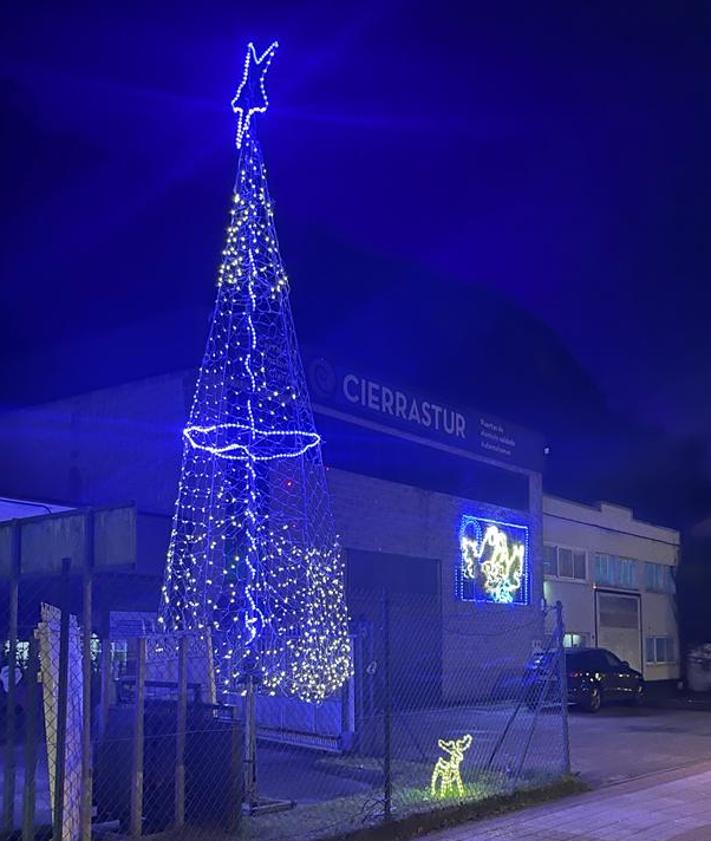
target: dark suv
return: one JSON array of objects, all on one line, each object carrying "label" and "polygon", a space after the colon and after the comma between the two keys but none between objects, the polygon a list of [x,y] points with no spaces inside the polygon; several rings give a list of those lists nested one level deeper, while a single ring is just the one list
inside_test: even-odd
[{"label": "dark suv", "polygon": [[[597,712],[603,704],[612,701],[624,701],[638,703],[643,699],[644,683],[642,675],[607,649],[597,648],[566,649],[565,657],[566,663],[568,702],[580,706],[590,712]],[[557,669],[552,655],[548,653],[534,657],[528,667],[528,691],[527,702],[529,707],[544,706],[559,698]]]}]

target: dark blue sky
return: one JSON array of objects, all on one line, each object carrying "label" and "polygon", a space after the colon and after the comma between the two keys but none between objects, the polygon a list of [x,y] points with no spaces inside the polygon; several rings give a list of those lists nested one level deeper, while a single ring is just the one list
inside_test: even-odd
[{"label": "dark blue sky", "polygon": [[[711,7],[707,2],[379,3],[273,3],[21,4],[3,12],[0,84],[3,110],[2,359],[98,336],[112,328],[210,306],[235,161],[230,100],[240,75],[246,40],[282,42],[268,80],[272,108],[260,125],[286,265],[291,270],[296,308],[308,340],[335,331],[356,312],[381,322],[380,350],[390,356],[402,326],[394,324],[401,297],[406,318],[419,319],[420,345],[457,333],[471,368],[511,352],[520,323],[496,317],[497,328],[482,337],[491,295],[539,325],[580,370],[578,376],[616,416],[660,428],[676,441],[692,437],[711,444],[711,236],[711,141]],[[353,271],[340,273],[332,251],[328,271],[315,278],[319,242],[338,243],[342,254],[368,254],[368,264],[413,266],[386,281],[387,317],[378,314],[378,273],[364,267],[362,304]],[[186,346],[167,327],[155,352],[195,360],[204,337],[198,328]],[[462,369],[444,356],[440,376],[451,393]],[[32,394],[6,381],[6,402]],[[437,311],[437,329],[420,316],[432,307]]]}]

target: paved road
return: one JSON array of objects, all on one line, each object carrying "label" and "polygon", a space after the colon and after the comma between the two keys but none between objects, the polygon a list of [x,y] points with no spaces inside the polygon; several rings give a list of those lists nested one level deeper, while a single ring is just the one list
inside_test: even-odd
[{"label": "paved road", "polygon": [[605,787],[592,792],[497,818],[461,826],[427,836],[428,841],[711,841],[711,762],[702,765],[671,772],[661,772],[625,783]]},{"label": "paved road", "polygon": [[571,711],[569,719],[571,743],[572,770],[580,772],[584,779],[595,786],[628,779],[660,770],[674,769],[694,762],[711,761],[711,716],[709,712],[644,708],[639,709],[611,706],[594,715]]},{"label": "paved road", "polygon": [[573,769],[596,788],[592,792],[497,818],[469,824],[427,836],[432,841],[711,841],[711,713],[643,708],[609,707],[594,715],[571,711],[569,719]]}]

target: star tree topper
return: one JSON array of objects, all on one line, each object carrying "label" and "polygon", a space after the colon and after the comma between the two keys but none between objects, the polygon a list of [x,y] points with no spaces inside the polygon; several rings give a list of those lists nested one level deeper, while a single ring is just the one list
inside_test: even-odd
[{"label": "star tree topper", "polygon": [[238,118],[236,138],[236,146],[240,149],[244,135],[248,132],[252,114],[266,112],[269,104],[265,88],[265,78],[279,43],[274,40],[262,54],[258,57],[253,42],[248,43],[242,80],[231,103],[233,110]]}]

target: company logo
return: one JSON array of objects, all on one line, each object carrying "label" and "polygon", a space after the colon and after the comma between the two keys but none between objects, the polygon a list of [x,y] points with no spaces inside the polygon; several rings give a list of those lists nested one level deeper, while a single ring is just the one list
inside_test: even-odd
[{"label": "company logo", "polygon": [[326,398],[332,397],[336,391],[337,381],[336,373],[332,365],[326,360],[321,357],[312,361],[308,368],[308,375],[314,394],[319,397]]}]

